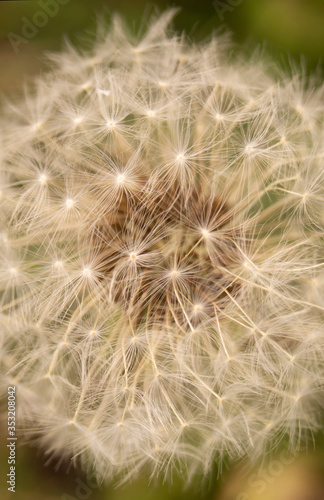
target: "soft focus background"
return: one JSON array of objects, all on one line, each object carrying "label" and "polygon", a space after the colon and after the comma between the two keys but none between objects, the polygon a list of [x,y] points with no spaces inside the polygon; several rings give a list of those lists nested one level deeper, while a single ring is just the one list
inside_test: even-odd
[{"label": "soft focus background", "polygon": [[[229,30],[238,44],[244,43],[246,53],[258,46],[284,67],[288,67],[290,61],[305,65],[307,73],[323,70],[324,24],[324,0],[184,0],[147,2],[143,0],[55,0],[58,6],[57,13],[51,16],[45,15],[43,7],[48,0],[23,0],[19,1],[0,1],[0,100],[6,96],[13,98],[29,78],[40,73],[44,65],[44,51],[59,50],[65,35],[76,45],[95,30],[97,16],[105,15],[108,20],[111,12],[117,11],[123,14],[135,31],[143,15],[147,17],[156,7],[160,10],[173,6],[182,7],[174,23],[176,30],[186,30],[192,39],[202,40],[215,29]],[[6,485],[7,463],[6,428],[2,426],[0,447],[0,500],[12,498],[19,500],[73,500],[77,499],[108,500],[186,500],[202,499],[225,500],[324,500],[324,440],[322,436],[316,438],[316,451],[301,452],[299,457],[290,461],[283,449],[263,464],[248,469],[245,464],[239,464],[226,469],[218,480],[217,467],[210,478],[203,485],[197,483],[184,490],[180,478],[175,478],[173,484],[160,484],[148,486],[145,480],[135,482],[129,486],[119,489],[108,486],[98,488],[91,479],[85,477],[81,471],[67,470],[67,465],[63,464],[56,470],[55,461],[46,465],[44,455],[36,449],[23,444],[18,448],[17,493],[8,493]],[[25,30],[28,24],[27,38]]]},{"label": "soft focus background", "polygon": [[[230,30],[236,42],[248,44],[249,47],[261,46],[265,51],[286,66],[290,57],[299,63],[303,57],[307,63],[307,71],[315,70],[320,62],[324,44],[324,0],[158,0],[150,2],[143,0],[58,0],[59,8],[56,15],[44,17],[42,4],[48,0],[27,0],[15,1],[0,1],[0,90],[8,91],[21,86],[22,79],[40,70],[42,60],[39,55],[45,50],[58,50],[62,44],[62,38],[66,34],[75,44],[87,33],[95,30],[96,16],[105,13],[109,19],[109,13],[118,9],[136,29],[143,15],[148,14],[156,7],[161,10],[171,6],[179,6],[181,10],[175,21],[175,27],[179,30],[185,29],[193,39],[203,39],[213,30],[218,28]],[[15,35],[22,36],[26,21],[40,26],[33,29],[29,27],[29,40],[13,42]]]}]

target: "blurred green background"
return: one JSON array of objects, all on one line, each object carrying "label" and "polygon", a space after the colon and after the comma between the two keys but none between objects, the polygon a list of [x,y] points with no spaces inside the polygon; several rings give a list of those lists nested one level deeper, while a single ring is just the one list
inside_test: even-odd
[{"label": "blurred green background", "polygon": [[193,39],[201,39],[209,35],[212,30],[219,28],[228,30],[232,32],[234,40],[240,44],[244,43],[251,47],[259,46],[264,47],[266,52],[283,64],[287,64],[289,56],[299,63],[302,55],[307,63],[307,71],[314,71],[318,65],[322,66],[321,58],[324,44],[324,0],[158,0],[151,2],[143,0],[58,0],[59,8],[57,14],[52,17],[48,16],[48,20],[42,27],[36,28],[36,32],[27,43],[12,42],[12,34],[22,36],[25,20],[42,24],[42,0],[22,0],[20,1],[0,1],[0,90],[9,91],[14,88],[19,88],[24,77],[39,71],[42,60],[38,55],[44,50],[58,50],[62,44],[62,38],[65,34],[76,44],[86,32],[95,30],[96,16],[105,12],[109,19],[109,13],[117,10],[122,13],[135,28],[144,14],[148,13],[156,7],[161,10],[171,6],[178,6],[182,9],[175,20],[175,27],[179,30],[185,29]]},{"label": "blurred green background", "polygon": [[[20,89],[24,81],[41,71],[44,63],[43,51],[60,50],[64,34],[75,44],[79,44],[84,35],[95,30],[97,16],[104,14],[108,18],[113,11],[121,12],[135,31],[143,15],[148,15],[156,8],[161,10],[175,6],[182,7],[173,24],[177,30],[185,30],[193,39],[202,40],[215,29],[229,30],[237,44],[245,44],[247,52],[257,46],[261,47],[281,65],[287,66],[290,58],[298,63],[304,59],[308,73],[324,68],[322,58],[324,43],[324,0],[184,0],[147,2],[143,0],[57,0],[58,12],[52,17],[43,15],[42,0],[22,0],[18,1],[0,1],[0,93],[7,95]],[[318,440],[317,451],[303,454],[288,465],[279,454],[259,468],[247,471],[243,465],[233,466],[218,479],[216,470],[204,485],[196,483],[186,491],[178,478],[171,484],[147,485],[146,480],[136,481],[131,485],[118,490],[108,486],[98,488],[87,484],[87,479],[81,471],[67,470],[66,464],[55,470],[55,461],[47,466],[43,453],[26,445],[18,447],[17,490],[15,494],[8,492],[6,486],[7,461],[6,434],[3,429],[0,451],[1,467],[0,500],[12,498],[19,500],[91,499],[128,500],[186,500],[202,499],[227,500],[324,500],[324,443],[322,438]],[[20,40],[26,22],[42,24],[29,39]]]}]

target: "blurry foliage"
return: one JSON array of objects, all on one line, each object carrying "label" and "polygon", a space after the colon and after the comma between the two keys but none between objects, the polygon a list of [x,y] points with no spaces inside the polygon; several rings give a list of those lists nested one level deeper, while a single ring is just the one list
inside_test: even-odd
[{"label": "blurry foliage", "polygon": [[20,34],[26,17],[31,22],[35,13],[42,10],[39,4],[42,0],[15,1],[0,1],[0,65],[7,70],[0,72],[0,89],[20,88],[23,77],[39,70],[41,60],[38,56],[43,50],[58,50],[62,45],[63,36],[66,35],[76,44],[89,33],[95,31],[96,17],[105,13],[108,20],[110,13],[116,10],[123,14],[134,29],[139,25],[143,15],[151,13],[155,8],[162,10],[171,6],[180,6],[180,11],[175,20],[174,25],[177,30],[185,30],[193,38],[200,40],[206,37],[215,29],[228,30],[232,32],[234,40],[239,43],[249,42],[249,47],[262,46],[270,55],[286,65],[290,57],[298,63],[303,55],[309,71],[314,71],[320,62],[324,43],[323,21],[324,17],[324,0],[157,0],[148,2],[144,0],[66,0],[66,5],[60,5],[57,15],[50,17],[46,25],[38,29],[37,34],[27,43],[21,43],[17,55],[8,39],[8,33]]},{"label": "blurry foliage", "polygon": [[181,483],[181,478],[174,476],[172,483],[159,481],[148,484],[146,478],[139,479],[126,486],[101,485],[93,487],[92,478],[87,478],[81,470],[64,463],[59,464],[59,458],[55,457],[49,462],[43,451],[26,445],[17,448],[17,486],[15,495],[6,491],[4,478],[7,471],[7,450],[5,444],[5,430],[1,428],[0,457],[0,500],[157,500],[324,500],[324,434],[318,435],[316,453],[310,445],[309,453],[302,453],[294,460],[284,454],[290,460],[282,462],[279,453],[252,467],[243,463],[224,471],[217,481],[217,471],[206,480],[195,483],[187,488]]},{"label": "blurry foliage", "polygon": [[138,479],[125,486],[111,485],[97,485],[92,477],[88,477],[80,468],[75,469],[72,465],[66,462],[60,463],[59,457],[49,457],[41,450],[22,442],[25,440],[18,437],[18,446],[16,450],[17,461],[16,466],[16,493],[11,493],[7,491],[5,475],[8,473],[6,439],[6,429],[1,425],[0,456],[0,496],[1,500],[124,500],[175,500],[215,500],[215,496],[220,489],[221,483],[216,481],[216,477],[210,477],[200,483],[194,484],[186,489],[179,476],[174,475],[171,481],[164,482],[160,479],[149,484],[147,478]]}]

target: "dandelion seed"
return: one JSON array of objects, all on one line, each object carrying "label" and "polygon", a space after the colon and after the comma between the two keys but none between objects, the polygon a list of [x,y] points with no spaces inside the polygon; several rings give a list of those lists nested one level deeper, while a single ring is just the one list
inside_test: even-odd
[{"label": "dandelion seed", "polygon": [[38,122],[34,124],[31,127],[32,131],[36,132],[36,131],[40,130],[42,126],[42,122]]},{"label": "dandelion seed", "polygon": [[91,81],[86,81],[85,83],[81,85],[81,89],[85,91],[89,89],[91,86]]},{"label": "dandelion seed", "polygon": [[208,239],[210,236],[210,231],[209,231],[206,229],[202,229],[201,232],[202,236],[206,239]]},{"label": "dandelion seed", "polygon": [[123,174],[118,174],[116,178],[117,184],[121,186],[125,183],[126,179],[126,176]]},{"label": "dandelion seed", "polygon": [[84,119],[84,117],[82,116],[78,116],[74,118],[73,119],[73,123],[77,125],[81,123]]},{"label": "dandelion seed", "polygon": [[111,93],[111,91],[107,89],[103,89],[97,88],[96,90],[99,95],[109,96]]},{"label": "dandelion seed", "polygon": [[66,198],[65,205],[67,209],[69,209],[73,207],[75,203],[75,201],[73,199],[69,198],[67,200]]},{"label": "dandelion seed", "polygon": [[111,120],[112,121],[108,121],[106,122],[106,126],[109,130],[113,130],[116,126],[116,122]]},{"label": "dandelion seed", "polygon": [[44,174],[41,174],[39,177],[39,183],[42,185],[46,185],[48,181],[48,177]]},{"label": "dandelion seed", "polygon": [[84,269],[83,267],[82,274],[85,277],[91,277],[92,275],[92,270],[89,268],[85,267]]}]

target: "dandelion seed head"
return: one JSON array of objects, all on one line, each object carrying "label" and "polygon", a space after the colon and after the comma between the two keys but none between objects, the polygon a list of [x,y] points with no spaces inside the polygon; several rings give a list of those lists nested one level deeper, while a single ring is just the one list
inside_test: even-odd
[{"label": "dandelion seed head", "polygon": [[175,12],[171,9],[153,19],[142,36],[132,36],[116,15],[110,29],[88,50],[52,55],[53,71],[42,78],[12,107],[5,108],[1,117],[0,214],[0,329],[2,389],[14,379],[19,383],[21,429],[28,429],[43,448],[63,458],[75,457],[85,468],[94,466],[98,480],[123,478],[126,483],[145,469],[165,477],[181,468],[188,480],[212,470],[212,464],[247,457],[254,461],[287,439],[292,454],[323,426],[324,265],[323,240],[324,187],[323,154],[323,88],[314,76],[307,80],[302,70],[274,74],[255,59],[236,58],[228,37],[217,34],[203,44],[190,43],[167,28]]}]

